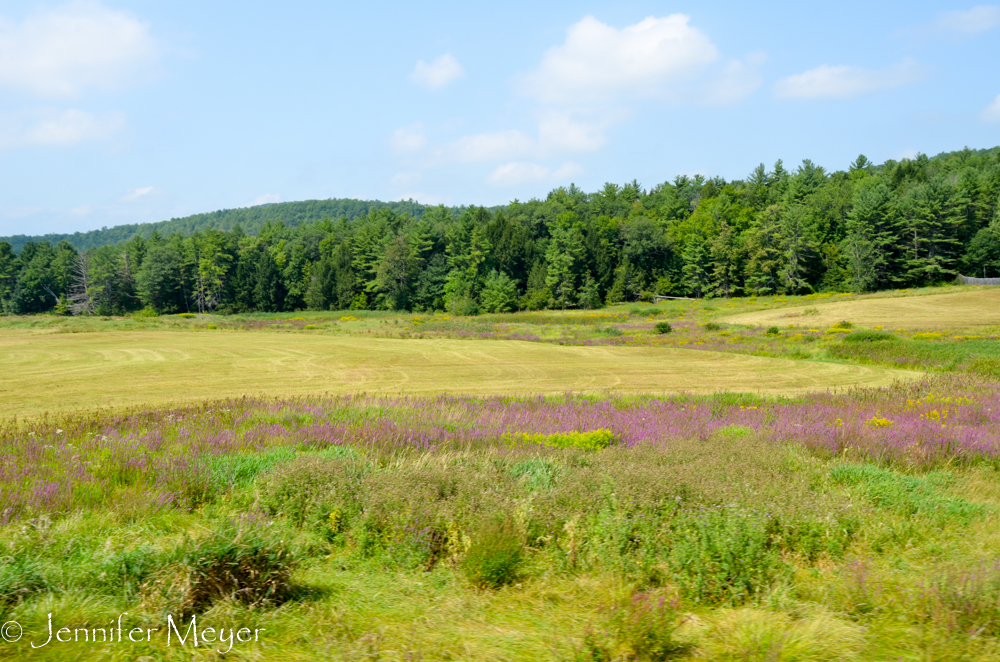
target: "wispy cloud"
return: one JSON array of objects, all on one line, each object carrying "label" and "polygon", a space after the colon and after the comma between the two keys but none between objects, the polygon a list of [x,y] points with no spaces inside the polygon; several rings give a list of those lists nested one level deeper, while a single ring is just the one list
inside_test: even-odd
[{"label": "wispy cloud", "polygon": [[0,148],[10,148],[36,145],[59,146],[71,146],[82,142],[103,141],[110,139],[124,126],[124,116],[118,113],[104,114],[95,114],[75,109],[59,111],[50,109],[37,109],[4,114],[0,114]]},{"label": "wispy cloud", "polygon": [[130,202],[135,201],[152,194],[158,190],[152,186],[148,186],[146,187],[141,187],[133,190],[124,195],[121,200],[124,202]]},{"label": "wispy cloud", "polygon": [[410,76],[410,81],[429,89],[439,89],[464,76],[464,69],[456,59],[450,54],[445,54],[429,63],[419,60]]},{"label": "wispy cloud", "polygon": [[55,98],[76,96],[87,88],[112,89],[130,78],[156,58],[158,47],[147,25],[128,13],[107,8],[97,2],[72,2],[59,8],[35,14],[18,23],[0,17],[0,87],[19,89],[39,96]]},{"label": "wispy cloud", "polygon": [[911,59],[906,59],[898,64],[879,70],[872,70],[850,66],[835,66],[825,65],[778,80],[774,87],[775,93],[779,98],[798,99],[849,98],[902,86],[919,81],[924,77],[924,67]]},{"label": "wispy cloud", "polygon": [[419,151],[427,145],[427,139],[422,125],[418,123],[410,126],[397,129],[390,138],[390,145],[394,151],[402,153]]},{"label": "wispy cloud", "polygon": [[992,103],[986,108],[982,112],[980,116],[982,120],[989,122],[1000,122],[1000,95],[999,93]]},{"label": "wispy cloud", "polygon": [[936,16],[931,22],[902,29],[896,36],[923,39],[940,39],[952,41],[960,41],[989,31],[1000,25],[1000,5],[979,5],[966,10],[959,10],[944,12]]},{"label": "wispy cloud", "polygon": [[274,193],[267,193],[259,196],[244,207],[253,207],[261,205],[280,202],[281,200],[281,195]]},{"label": "wispy cloud", "polygon": [[545,166],[530,162],[511,162],[498,167],[487,177],[490,184],[502,187],[521,185],[531,183],[546,182],[553,183],[564,182],[568,179],[583,174],[583,168],[578,164],[571,162],[564,163],[559,167],[553,170]]}]

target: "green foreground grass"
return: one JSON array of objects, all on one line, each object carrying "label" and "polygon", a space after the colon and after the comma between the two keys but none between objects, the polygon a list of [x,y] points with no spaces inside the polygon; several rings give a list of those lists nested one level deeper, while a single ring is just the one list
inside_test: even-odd
[{"label": "green foreground grass", "polygon": [[[210,486],[184,510],[158,507],[138,492],[112,508],[45,517],[9,526],[2,533],[7,556],[0,582],[5,620],[16,620],[26,632],[21,642],[0,646],[0,657],[22,660],[220,659],[271,660],[668,660],[990,660],[1000,654],[1000,480],[993,466],[938,469],[925,474],[809,454],[799,447],[776,445],[733,427],[706,441],[677,442],[665,448],[541,449],[527,455],[495,451],[371,454],[345,449],[321,452],[283,450],[266,455],[221,456],[213,466]],[[56,614],[56,628],[105,628],[125,612],[128,627],[161,628],[146,641],[102,643],[46,641],[48,613]],[[258,642],[165,644],[166,615],[194,614],[198,628],[265,630]],[[253,558],[258,575],[241,577],[243,593],[213,589],[245,558]]]}]

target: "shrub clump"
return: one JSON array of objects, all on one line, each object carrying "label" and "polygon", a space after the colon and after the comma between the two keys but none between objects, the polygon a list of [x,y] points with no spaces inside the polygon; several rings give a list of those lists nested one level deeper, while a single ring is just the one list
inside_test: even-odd
[{"label": "shrub clump", "polygon": [[719,323],[713,322],[708,322],[703,325],[703,328],[709,331],[717,331],[726,328],[725,325]]},{"label": "shrub clump", "polygon": [[588,450],[598,450],[610,447],[617,441],[613,431],[606,429],[597,429],[583,432],[576,431],[547,434],[516,434],[509,437],[510,442],[561,448],[578,448]]},{"label": "shrub clump", "polygon": [[669,322],[661,321],[656,324],[654,328],[658,334],[667,334],[671,333],[673,329]]},{"label": "shrub clump", "polygon": [[196,541],[187,540],[175,553],[173,559],[143,588],[147,601],[162,601],[169,610],[186,616],[206,610],[216,601],[229,598],[250,607],[281,605],[291,594],[290,576],[296,562],[294,553],[286,543],[266,534],[267,524],[261,521],[249,522],[228,521],[214,528],[207,537]]},{"label": "shrub clump", "polygon": [[882,331],[862,330],[850,332],[842,338],[844,342],[868,342],[891,341],[897,339],[894,334]]},{"label": "shrub clump", "polygon": [[494,519],[486,523],[474,538],[462,565],[465,574],[474,585],[480,588],[498,588],[513,583],[518,579],[523,557],[523,543],[514,525],[509,519],[501,520]]},{"label": "shrub clump", "polygon": [[772,326],[767,329],[766,334],[766,335],[775,336],[780,335],[780,331],[779,327],[775,326]]},{"label": "shrub clump", "polygon": [[853,328],[853,325],[850,321],[843,320],[833,325],[833,328],[844,329],[849,329]]},{"label": "shrub clump", "polygon": [[697,513],[688,513],[680,517],[675,528],[675,542],[670,553],[670,564],[675,582],[689,599],[697,603],[738,605],[766,590],[785,568],[779,557],[779,551],[771,541],[777,524],[773,519],[740,512],[710,510]]},{"label": "shrub clump", "polygon": [[360,473],[349,460],[318,456],[302,456],[274,469],[264,483],[260,500],[261,504],[272,515],[285,517],[297,526],[308,525],[330,529],[329,533],[339,533],[347,527],[350,514],[354,512],[361,479]]}]

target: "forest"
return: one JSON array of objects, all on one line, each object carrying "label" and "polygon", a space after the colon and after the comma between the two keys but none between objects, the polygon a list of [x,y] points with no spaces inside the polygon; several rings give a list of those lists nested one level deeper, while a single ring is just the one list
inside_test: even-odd
[{"label": "forest", "polygon": [[791,170],[778,161],[770,169],[761,164],[743,180],[681,176],[646,190],[637,180],[587,194],[574,185],[553,189],[544,200],[517,201],[498,208],[403,207],[357,201],[352,217],[344,210],[312,222],[281,211],[283,204],[256,208],[246,227],[235,221],[229,229],[196,226],[167,233],[135,231],[117,243],[79,249],[65,239],[14,243],[0,240],[0,302],[6,314],[42,313],[116,315],[146,309],[158,313],[199,312],[231,313],[361,309],[424,311],[443,310],[456,314],[552,308],[592,308],[661,295],[700,298],[839,291],[867,291],[951,282],[958,275],[1000,277],[1000,149],[958,151],[873,164],[862,154],[845,170],[829,172],[808,160]]}]

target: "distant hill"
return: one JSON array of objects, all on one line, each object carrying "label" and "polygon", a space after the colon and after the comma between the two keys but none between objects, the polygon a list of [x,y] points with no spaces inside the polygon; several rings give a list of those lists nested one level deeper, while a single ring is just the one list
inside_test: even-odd
[{"label": "distant hill", "polygon": [[19,252],[26,242],[47,240],[53,244],[65,239],[79,250],[117,243],[137,235],[148,237],[158,230],[162,236],[177,232],[186,235],[209,229],[232,230],[238,223],[247,234],[257,234],[267,221],[280,222],[291,227],[328,218],[334,220],[344,217],[350,220],[381,208],[388,208],[400,214],[405,213],[418,219],[429,206],[410,201],[388,202],[347,199],[328,199],[266,204],[252,207],[222,210],[152,223],[129,224],[98,230],[68,234],[50,234],[33,236],[21,235],[0,238],[12,244],[14,251]]}]

